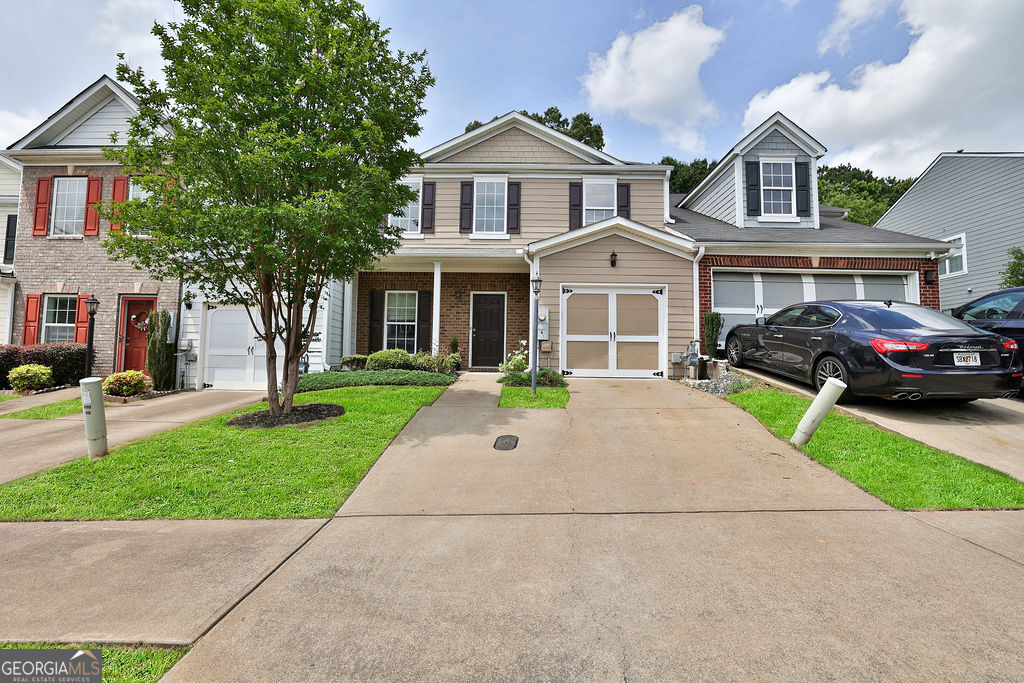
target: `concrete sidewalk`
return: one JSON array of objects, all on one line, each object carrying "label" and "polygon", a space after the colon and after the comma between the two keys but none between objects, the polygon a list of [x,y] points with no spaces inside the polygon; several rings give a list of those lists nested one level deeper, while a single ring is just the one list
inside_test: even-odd
[{"label": "concrete sidewalk", "polygon": [[[108,429],[108,441],[111,448],[120,444],[257,402],[264,396],[265,392],[240,392],[207,390],[200,392],[186,392],[148,400],[105,407]],[[46,420],[5,418],[0,420],[0,483],[4,482],[87,455],[82,414]],[[79,390],[75,390],[74,398],[81,395]],[[1,404],[19,403],[20,399]]]},{"label": "concrete sidewalk", "polygon": [[[906,513],[894,511],[768,434],[752,417],[730,404],[668,381],[573,380],[572,398],[566,411],[497,409],[483,404],[426,407],[410,422],[333,520],[211,630],[168,674],[166,680],[313,680],[822,679],[867,678],[992,680],[1014,678],[1024,666],[1024,513]],[[518,434],[519,448],[499,453],[490,446],[499,434]]]}]

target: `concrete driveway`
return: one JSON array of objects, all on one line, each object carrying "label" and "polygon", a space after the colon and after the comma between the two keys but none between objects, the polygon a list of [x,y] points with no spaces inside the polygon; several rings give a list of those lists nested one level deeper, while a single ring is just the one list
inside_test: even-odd
[{"label": "concrete driveway", "polygon": [[[210,631],[168,675],[166,680],[549,680],[808,679],[869,678],[994,680],[1015,678],[1024,667],[1024,516],[1016,512],[911,514],[894,511],[768,434],[751,416],[724,402],[667,381],[574,380],[566,411],[499,410],[493,377],[461,378],[436,405],[419,411],[335,517]],[[493,439],[500,434],[518,434],[520,447],[508,453],[492,450]]]},{"label": "concrete driveway", "polygon": [[[148,400],[105,407],[108,430],[108,443],[111,447],[217,414],[258,402],[266,392],[240,392],[207,390],[200,392],[185,392]],[[56,419],[0,419],[0,483],[87,455],[83,418],[81,413]],[[36,405],[82,396],[79,390],[68,390],[74,393],[54,392],[48,401],[39,400],[52,394],[41,394],[30,397]],[[17,399],[0,403],[8,413],[28,407]]]},{"label": "concrete driveway", "polygon": [[[866,399],[839,407],[843,411],[932,446],[1002,471],[1018,479],[1024,480],[1024,401],[1013,399],[986,399],[964,404],[958,404],[941,401],[890,401]],[[766,372],[745,368],[740,371],[766,383],[811,397],[815,394],[809,386]]]}]

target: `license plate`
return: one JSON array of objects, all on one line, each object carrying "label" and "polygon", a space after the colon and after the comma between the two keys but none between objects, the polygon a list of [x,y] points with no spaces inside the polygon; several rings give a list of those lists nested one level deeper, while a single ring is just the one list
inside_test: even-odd
[{"label": "license plate", "polygon": [[954,352],[953,357],[955,366],[980,366],[980,354],[977,352]]}]

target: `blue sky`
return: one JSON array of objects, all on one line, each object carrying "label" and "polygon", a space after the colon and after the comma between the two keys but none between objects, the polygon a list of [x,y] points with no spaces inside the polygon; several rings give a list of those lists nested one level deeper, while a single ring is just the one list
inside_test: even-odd
[{"label": "blue sky", "polygon": [[[917,175],[938,152],[947,150],[1000,151],[1024,149],[1024,88],[1021,80],[1024,46],[1017,33],[1024,24],[1024,2],[1015,0],[708,0],[701,2],[586,0],[496,2],[368,0],[367,11],[392,28],[393,45],[408,50],[426,49],[437,84],[428,96],[424,133],[415,145],[422,150],[462,132],[466,122],[520,109],[539,111],[556,104],[566,115],[588,110],[604,125],[607,152],[630,160],[654,161],[667,154],[686,159],[723,155],[742,135],[773,112],[780,109],[830,149],[826,162],[850,162],[886,174]],[[0,69],[0,144],[8,145],[103,72],[113,73],[116,52],[123,50],[150,72],[159,67],[159,56],[148,30],[153,22],[181,17],[174,0],[37,0],[10,5],[5,11],[12,25],[26,27],[0,42],[0,61],[19,67]]]}]

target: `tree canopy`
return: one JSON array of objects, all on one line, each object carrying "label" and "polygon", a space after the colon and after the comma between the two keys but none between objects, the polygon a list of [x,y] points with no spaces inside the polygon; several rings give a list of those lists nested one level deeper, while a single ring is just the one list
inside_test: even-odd
[{"label": "tree canopy", "polygon": [[670,175],[669,188],[670,193],[689,193],[717,166],[718,162],[702,158],[687,162],[680,161],[670,156],[665,156],[660,160],[660,164],[675,167]]},{"label": "tree canopy", "polygon": [[1001,287],[1007,288],[1024,286],[1024,249],[1018,246],[1014,246],[1009,248],[1007,253],[1008,259],[1005,269],[1001,272],[1002,278]]},{"label": "tree canopy", "polygon": [[[595,122],[590,114],[585,112],[578,113],[569,119],[562,115],[558,107],[551,106],[542,114],[522,110],[521,113],[547,126],[596,149],[602,150],[604,146],[603,130],[600,124]],[[465,132],[473,130],[485,124],[475,119],[466,125]]]},{"label": "tree canopy", "polygon": [[[129,133],[106,151],[150,197],[101,207],[103,216],[124,226],[111,232],[106,246],[113,257],[128,259],[159,277],[182,277],[211,301],[244,305],[258,337],[265,342],[270,412],[290,412],[300,360],[313,338],[321,295],[330,279],[346,280],[398,246],[398,229],[387,227],[386,217],[413,199],[413,192],[398,180],[421,161],[407,141],[419,133],[423,97],[433,81],[421,51],[408,53],[391,48],[385,30],[354,0],[181,0],[182,21],[153,26],[164,58],[164,84],[148,78],[119,55],[118,78],[135,88],[140,113],[131,119]],[[277,382],[277,353],[284,353],[280,400]]]},{"label": "tree canopy", "polygon": [[914,183],[914,178],[898,179],[894,177],[877,177],[871,170],[860,169],[848,164],[832,166],[818,166],[818,195],[820,203],[849,209],[848,220],[867,225],[873,225],[899,198]]}]

